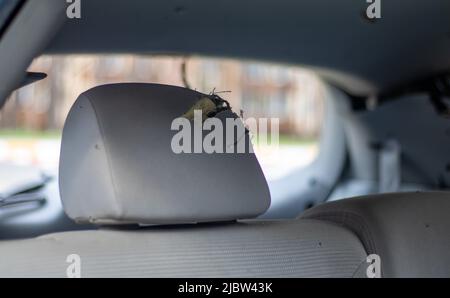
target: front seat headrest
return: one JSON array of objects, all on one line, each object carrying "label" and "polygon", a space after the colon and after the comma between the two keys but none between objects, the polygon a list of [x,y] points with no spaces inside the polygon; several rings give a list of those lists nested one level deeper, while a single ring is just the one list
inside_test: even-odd
[{"label": "front seat headrest", "polygon": [[170,129],[172,121],[189,111],[204,94],[185,88],[155,84],[125,83],[99,86],[89,90],[80,95],[69,112],[63,131],[60,160],[59,177],[60,193],[65,211],[75,221],[102,224],[167,224],[223,221],[256,217],[265,211],[271,203],[268,186],[255,155],[251,153],[174,153],[171,148],[172,138],[176,132]]}]

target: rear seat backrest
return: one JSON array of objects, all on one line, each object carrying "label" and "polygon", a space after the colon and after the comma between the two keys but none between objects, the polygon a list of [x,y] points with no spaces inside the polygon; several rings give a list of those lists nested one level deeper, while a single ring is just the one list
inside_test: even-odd
[{"label": "rear seat backrest", "polygon": [[342,200],[320,205],[305,212],[300,218],[323,220],[338,224],[354,232],[361,240],[368,254],[378,254],[381,259],[381,271],[383,277],[450,277],[450,192],[414,192],[376,195]]},{"label": "rear seat backrest", "polygon": [[67,255],[76,254],[81,257],[81,277],[178,277],[182,278],[199,277],[207,278],[220,277],[254,277],[365,277],[366,254],[362,245],[354,234],[335,224],[313,220],[292,220],[286,221],[224,223],[220,224],[202,224],[150,227],[133,230],[103,229],[96,231],[84,231],[53,234],[29,240],[0,242],[0,254],[2,258],[0,265],[0,277],[66,277],[66,271],[69,265],[66,261]]}]

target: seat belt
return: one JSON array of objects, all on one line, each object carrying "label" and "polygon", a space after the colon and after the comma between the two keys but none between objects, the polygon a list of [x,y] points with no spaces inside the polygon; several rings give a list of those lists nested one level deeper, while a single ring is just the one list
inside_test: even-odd
[{"label": "seat belt", "polygon": [[401,183],[401,147],[397,140],[389,140],[384,142],[379,151],[378,165],[379,171],[378,170],[379,191],[380,193],[393,192],[399,191]]}]

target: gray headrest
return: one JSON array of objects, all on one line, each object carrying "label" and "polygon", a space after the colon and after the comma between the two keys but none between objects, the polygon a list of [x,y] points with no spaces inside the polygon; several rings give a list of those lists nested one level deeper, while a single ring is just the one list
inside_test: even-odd
[{"label": "gray headrest", "polygon": [[[90,222],[104,224],[126,223],[159,224],[222,221],[255,217],[264,212],[270,204],[269,189],[254,153],[174,153],[171,148],[172,137],[178,132],[171,130],[172,121],[188,112],[205,94],[179,87],[151,84],[128,83],[99,86],[81,94],[69,112],[63,131],[59,175],[60,193],[64,208],[69,217],[79,222]],[[244,140],[249,141],[247,133]]]}]

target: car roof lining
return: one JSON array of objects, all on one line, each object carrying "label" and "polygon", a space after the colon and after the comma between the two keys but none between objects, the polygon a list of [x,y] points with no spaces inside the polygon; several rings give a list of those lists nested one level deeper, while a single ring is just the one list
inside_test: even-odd
[{"label": "car roof lining", "polygon": [[342,0],[310,0],[300,1],[278,0],[252,0],[231,2],[226,0],[209,1],[205,0],[158,0],[152,1],[130,0],[92,0],[82,2],[81,19],[69,19],[45,52],[49,54],[86,53],[132,53],[141,54],[164,53],[183,53],[257,60],[307,66],[317,71],[319,75],[353,95],[367,96],[419,78],[447,71],[450,67],[450,2],[446,0],[412,0],[407,3],[399,1],[383,1],[382,6],[382,18],[375,21],[369,21],[363,15],[368,5],[366,1]]}]

